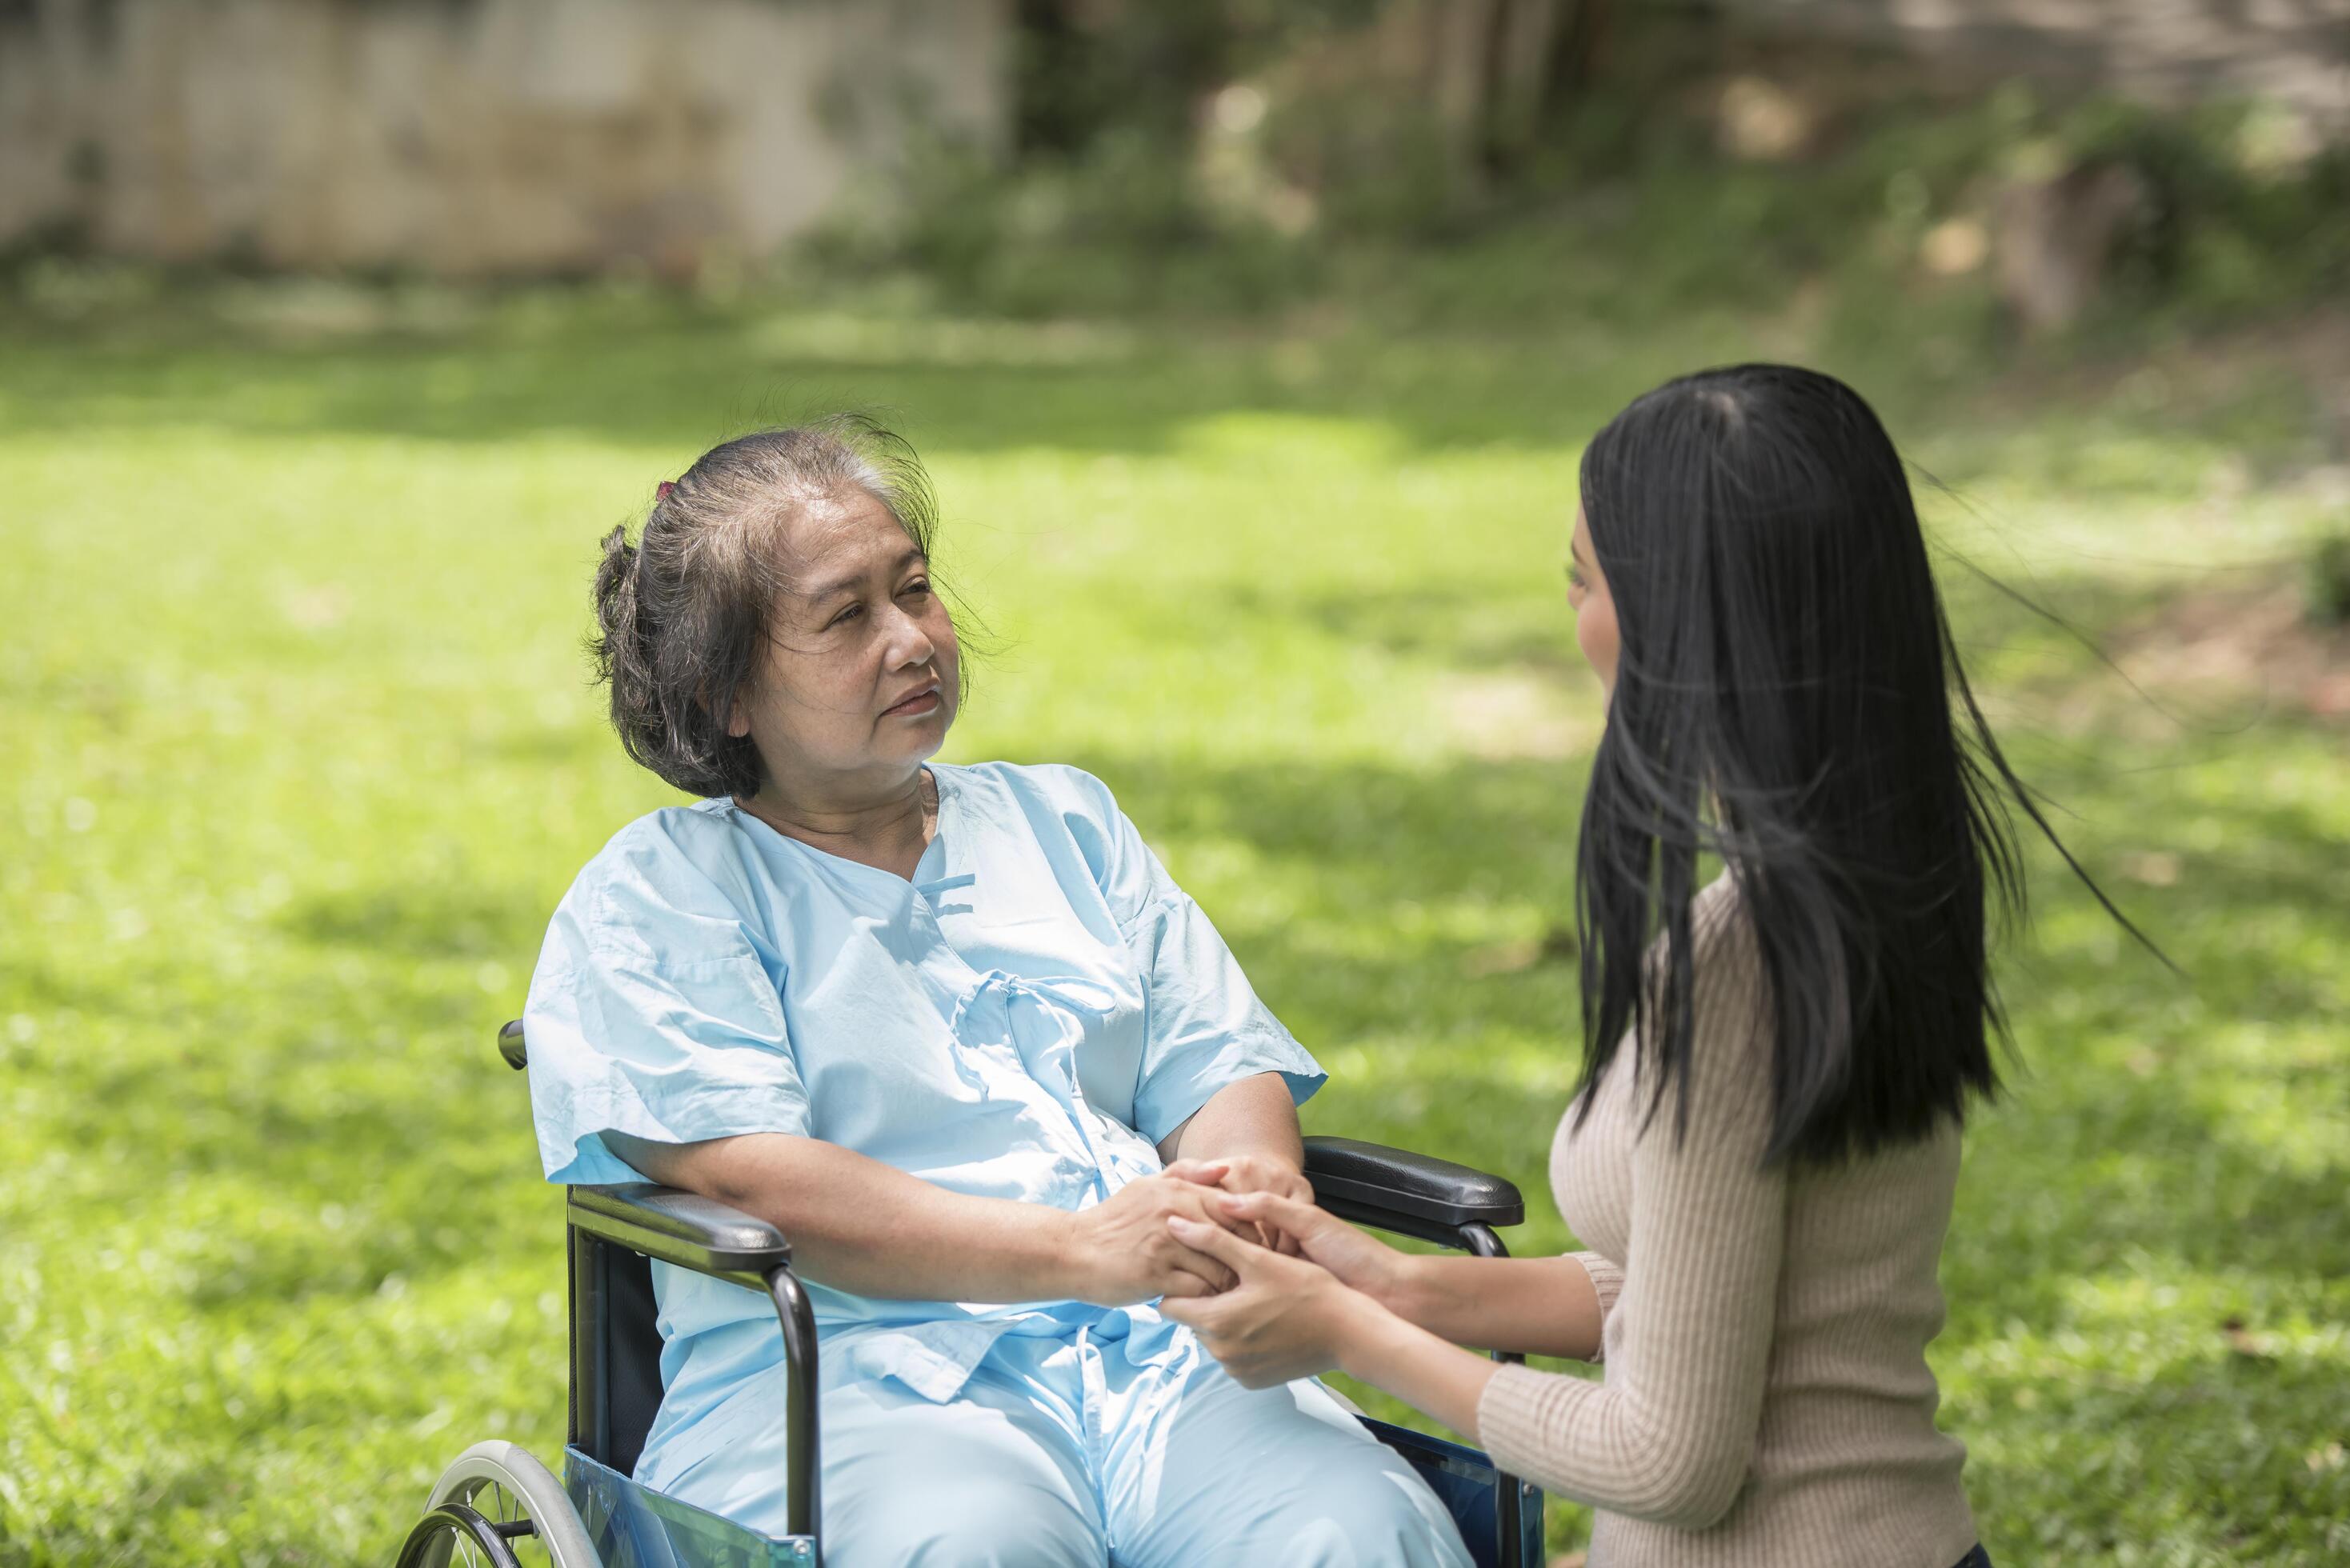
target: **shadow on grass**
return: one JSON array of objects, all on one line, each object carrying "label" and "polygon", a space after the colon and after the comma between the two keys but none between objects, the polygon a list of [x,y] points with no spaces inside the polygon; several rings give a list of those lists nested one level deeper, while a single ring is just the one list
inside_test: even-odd
[{"label": "shadow on grass", "polygon": [[[1213,595],[1216,625],[1274,626],[1303,622],[1336,641],[1378,649],[1391,655],[1436,660],[1459,670],[1490,670],[1506,668],[1588,687],[1589,667],[1574,648],[1563,575],[1565,544],[1544,537],[1530,543],[1534,571],[1557,573],[1561,589],[1555,597],[1497,592],[1489,581],[1434,580],[1392,588],[1295,587],[1274,589],[1241,583],[1223,587]],[[1170,618],[1167,636],[1196,635],[1196,620]]]},{"label": "shadow on grass", "polygon": [[190,406],[203,407],[203,426],[259,434],[406,436],[467,445],[565,433],[607,441],[698,449],[749,427],[836,405],[890,410],[926,452],[1034,448],[1131,456],[1170,452],[1183,426],[1236,410],[1378,420],[1421,447],[1513,444],[1548,448],[1579,440],[1630,397],[1673,369],[1664,358],[1577,377],[1544,356],[1482,351],[1415,354],[1410,375],[1375,352],[1346,351],[1336,365],[1285,369],[1244,338],[1213,350],[1168,335],[1108,364],[939,363],[914,358],[840,358],[762,351],[740,324],[702,322],[533,344],[372,342],[329,347],[125,346],[92,352],[68,342],[29,344],[0,379],[0,407],[18,432],[187,428]]},{"label": "shadow on grass", "polygon": [[[883,408],[929,453],[1032,449],[1146,457],[1177,451],[1186,426],[1232,411],[1364,421],[1388,429],[1408,451],[1574,449],[1635,396],[1673,376],[1731,360],[1785,357],[1785,333],[1764,314],[1625,323],[1566,317],[1522,333],[1392,334],[1369,318],[1318,337],[1164,324],[1107,334],[1099,351],[1065,357],[1054,346],[1071,324],[869,319],[855,326],[875,342],[846,353],[794,327],[809,319],[771,310],[690,308],[606,317],[584,308],[527,331],[494,322],[450,336],[265,340],[219,327],[142,332],[52,328],[25,333],[0,370],[0,415],[21,434],[202,429],[294,436],[403,436],[467,446],[554,435],[696,451],[747,428],[837,405]],[[1969,452],[1941,465],[1961,489],[2006,464],[2005,439],[2022,436],[2048,452],[2041,478],[2095,492],[2110,481],[2100,470],[2064,466],[2068,446],[2050,431],[2078,428],[2084,447],[2112,439],[2161,443],[2198,436],[2214,416],[2012,400],[1992,410],[1965,402],[1962,389],[1936,391],[1893,349],[1862,361],[1825,346],[1806,358],[1850,379],[1876,400],[1908,448],[1960,434]],[[2229,428],[2230,452],[2282,451],[2302,438],[2300,403],[2270,400]],[[964,341],[975,331],[993,347],[973,354]]]},{"label": "shadow on grass", "polygon": [[2168,1278],[2187,1271],[2220,1275],[2340,1278],[2350,1273],[2350,1233],[2341,1224],[2339,1199],[2350,1158],[2314,1165],[2284,1158],[2226,1110],[2224,1097],[2196,1092],[2193,1070],[2141,1079],[2117,1069],[2105,1075],[2078,1071],[2016,1083],[2008,1106],[1988,1114],[1964,1179],[1967,1190],[1945,1268],[1953,1283],[1953,1324],[1970,1336],[2012,1320],[2045,1325],[2064,1319],[2076,1282],[2108,1272]]},{"label": "shadow on grass", "polygon": [[525,889],[421,881],[321,894],[296,902],[277,917],[280,929],[299,940],[403,959],[463,958],[512,964],[534,956],[549,911]]}]

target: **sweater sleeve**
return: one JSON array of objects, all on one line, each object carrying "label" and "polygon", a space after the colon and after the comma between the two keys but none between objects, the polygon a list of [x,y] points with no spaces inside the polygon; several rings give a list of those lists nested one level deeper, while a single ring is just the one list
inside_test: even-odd
[{"label": "sweater sleeve", "polygon": [[[1566,1497],[1620,1514],[1694,1530],[1716,1524],[1735,1503],[1751,1467],[1764,1390],[1785,1227],[1785,1178],[1783,1168],[1760,1166],[1772,1119],[1762,1057],[1759,973],[1742,920],[1700,934],[1687,1136],[1676,1140],[1672,1094],[1633,1144],[1632,1203],[1621,1289],[1613,1309],[1595,1272],[1612,1340],[1604,1383],[1506,1366],[1492,1377],[1479,1405],[1480,1437],[1498,1464]],[[1648,1108],[1645,1091],[1619,1097],[1620,1114],[1639,1116]]]},{"label": "sweater sleeve", "polygon": [[1598,1306],[1603,1335],[1603,1346],[1589,1358],[1595,1365],[1604,1362],[1604,1334],[1606,1324],[1620,1295],[1625,1273],[1618,1265],[1600,1252],[1586,1250],[1566,1255],[1582,1266],[1592,1285]]}]

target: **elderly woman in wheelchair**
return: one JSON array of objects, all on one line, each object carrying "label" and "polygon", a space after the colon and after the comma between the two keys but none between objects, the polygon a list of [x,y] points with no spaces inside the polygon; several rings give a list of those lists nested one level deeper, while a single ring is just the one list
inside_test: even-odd
[{"label": "elderly woman in wheelchair", "polygon": [[[525,1009],[533,1106],[547,1179],[570,1185],[652,1181],[719,1200],[782,1231],[819,1334],[824,1555],[831,1563],[1458,1564],[1471,1561],[1452,1518],[1419,1473],[1316,1382],[1245,1389],[1153,1303],[1222,1289],[1230,1271],[1170,1234],[1170,1215],[1220,1221],[1215,1190],[1310,1198],[1295,1109],[1325,1075],[1256,996],[1205,914],[1175,885],[1098,780],[1070,767],[933,764],[963,691],[955,628],[931,575],[932,504],[911,453],[875,426],[843,421],[730,441],[665,485],[634,547],[615,529],[597,578],[598,665],[629,754],[699,800],[627,826],[581,872],[554,916]],[[786,1348],[767,1299],[717,1278],[656,1262],[663,1393],[634,1477],[653,1490],[775,1535],[786,1530]]]}]

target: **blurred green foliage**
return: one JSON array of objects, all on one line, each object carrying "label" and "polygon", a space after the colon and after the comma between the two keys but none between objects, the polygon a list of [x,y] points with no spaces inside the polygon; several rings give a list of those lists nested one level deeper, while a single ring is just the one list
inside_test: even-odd
[{"label": "blurred green foliage", "polygon": [[[1637,283],[1655,300],[1770,301],[1808,286],[1827,292],[1836,309],[1891,298],[1968,319],[1972,349],[1995,353],[2005,332],[1987,266],[1939,277],[1919,261],[1922,238],[1952,219],[1994,229],[2002,189],[2085,164],[2120,163],[2139,176],[2147,200],[2123,234],[2089,332],[2158,317],[2197,327],[2350,294],[2350,146],[2296,151],[2274,108],[2243,100],[2163,111],[2116,99],[2053,99],[2019,82],[1953,101],[1948,91],[1822,103],[1817,145],[1782,160],[1742,161],[1723,154],[1711,99],[1686,90],[1686,42],[1638,54],[1551,117],[1542,136],[1497,170],[1474,161],[1421,95],[1274,74],[1255,86],[1244,67],[1356,24],[1351,13],[1321,28],[1257,29],[1274,42],[1227,48],[1073,118],[1085,134],[1066,134],[999,160],[953,143],[918,148],[907,171],[903,202],[848,212],[816,242],[815,253],[845,274],[903,267],[933,281],[958,306],[1018,315],[1278,312],[1357,294],[1364,273],[1418,276],[1461,250],[1496,265],[1447,299],[1485,325],[1571,315],[1584,306],[1572,291],[1528,293],[1554,271]],[[1071,82],[1128,78],[1116,36],[1097,42]],[[1218,82],[1243,95],[1240,130],[1222,126]],[[1877,328],[1865,306],[1855,329]]]},{"label": "blurred green foliage", "polygon": [[2324,625],[2350,624],[2350,530],[2339,530],[2321,538],[2310,553],[2307,572],[2307,598],[2311,617]]}]

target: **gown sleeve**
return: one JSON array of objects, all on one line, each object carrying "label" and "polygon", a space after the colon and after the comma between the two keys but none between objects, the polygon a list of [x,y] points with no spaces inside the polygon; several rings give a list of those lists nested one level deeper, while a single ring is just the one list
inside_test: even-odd
[{"label": "gown sleeve", "polygon": [[543,1167],[551,1183],[605,1184],[645,1179],[609,1149],[602,1135],[612,1130],[653,1142],[685,1143],[756,1132],[808,1134],[808,1100],[791,1047],[778,986],[721,888],[665,844],[639,842],[622,854],[609,849],[585,871],[554,917],[530,987],[525,1015],[531,1096]]},{"label": "gown sleeve", "polygon": [[1145,1043],[1134,1105],[1135,1128],[1153,1143],[1161,1142],[1221,1089],[1243,1078],[1266,1073],[1282,1074],[1295,1104],[1303,1104],[1327,1078],[1315,1059],[1259,999],[1237,961],[1202,909],[1179,887],[1102,784],[1087,774],[1075,774],[1088,806],[1069,822],[1145,982],[1146,999]]}]

